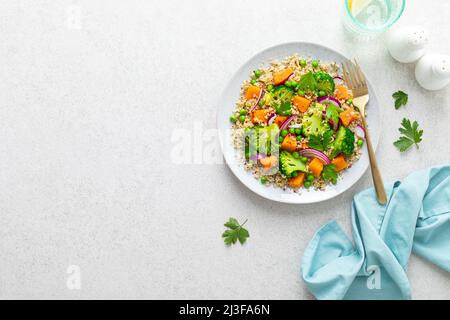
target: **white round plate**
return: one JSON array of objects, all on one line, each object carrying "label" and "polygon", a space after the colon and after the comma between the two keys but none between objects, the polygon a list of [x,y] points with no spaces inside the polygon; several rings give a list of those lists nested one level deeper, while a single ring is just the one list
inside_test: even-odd
[{"label": "white round plate", "polygon": [[[221,97],[218,108],[217,119],[221,146],[224,157],[231,170],[241,182],[251,190],[265,198],[279,202],[298,204],[314,203],[330,199],[344,192],[357,182],[367,169],[369,165],[367,149],[363,146],[361,158],[353,164],[351,168],[344,171],[336,185],[328,185],[325,191],[308,190],[303,188],[297,193],[288,188],[285,190],[271,186],[262,185],[251,172],[245,171],[242,163],[237,159],[238,151],[234,147],[231,140],[231,125],[229,118],[234,110],[236,102],[239,97],[241,85],[249,76],[252,71],[263,66],[268,66],[273,59],[281,60],[293,54],[326,62],[335,62],[339,64],[348,58],[332,49],[317,44],[301,42],[294,42],[279,45],[269,48],[259,53],[246,62],[235,74],[229,82]],[[378,144],[380,129],[380,116],[378,100],[371,85],[368,80],[370,99],[367,109],[367,119],[374,147]]]}]

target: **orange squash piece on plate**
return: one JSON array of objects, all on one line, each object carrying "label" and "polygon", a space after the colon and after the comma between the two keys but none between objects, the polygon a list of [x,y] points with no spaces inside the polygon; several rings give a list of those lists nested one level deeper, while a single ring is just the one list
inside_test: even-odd
[{"label": "orange squash piece on plate", "polygon": [[352,98],[352,94],[350,92],[346,87],[341,85],[337,85],[335,91],[335,97],[339,100],[347,100],[351,98]]},{"label": "orange squash piece on plate", "polygon": [[310,100],[304,97],[298,96],[294,96],[293,99],[293,105],[301,112],[306,112],[309,107],[311,103],[311,101]]},{"label": "orange squash piece on plate", "polygon": [[309,169],[313,174],[315,177],[319,177],[321,174],[322,173],[324,164],[323,164],[322,160],[318,159],[319,158],[314,158],[309,164]]},{"label": "orange squash piece on plate", "polygon": [[281,147],[282,149],[287,151],[292,152],[296,151],[297,147],[297,140],[295,136],[291,134],[287,134],[289,135],[286,135],[282,142]]},{"label": "orange squash piece on plate", "polygon": [[353,121],[358,119],[359,117],[353,109],[347,109],[340,114],[340,119],[344,125],[344,126],[348,127],[349,124]]},{"label": "orange squash piece on plate", "polygon": [[255,85],[250,85],[247,89],[245,93],[245,99],[248,100],[255,98],[258,98],[260,94],[261,90],[261,88]]},{"label": "orange squash piece on plate", "polygon": [[305,173],[301,172],[302,173],[299,173],[297,177],[290,178],[288,181],[288,185],[292,188],[299,188],[302,186],[303,186],[305,178]]},{"label": "orange squash piece on plate", "polygon": [[255,111],[251,113],[252,121],[255,124],[260,124],[267,123],[269,111],[268,109],[260,109]]},{"label": "orange squash piece on plate", "polygon": [[278,125],[278,127],[282,127],[280,126],[286,121],[288,117],[284,116],[281,116],[277,115],[274,120],[274,123]]},{"label": "orange squash piece on plate", "polygon": [[275,156],[273,155],[268,157],[260,159],[260,162],[262,166],[266,169],[270,169],[276,166],[278,162],[278,158]]},{"label": "orange squash piece on plate", "polygon": [[273,73],[273,80],[275,85],[279,85],[282,84],[287,81],[288,78],[293,74],[293,70],[291,68],[287,68]]},{"label": "orange squash piece on plate", "polygon": [[348,165],[343,155],[340,155],[336,157],[330,162],[336,166],[336,169],[338,172],[343,170],[347,168],[348,166]]}]

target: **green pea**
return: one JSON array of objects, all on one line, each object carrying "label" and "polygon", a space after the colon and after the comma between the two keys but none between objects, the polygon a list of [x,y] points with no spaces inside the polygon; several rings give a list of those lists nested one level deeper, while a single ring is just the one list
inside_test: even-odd
[{"label": "green pea", "polygon": [[353,102],[353,100],[352,99],[348,99],[347,102],[347,104],[351,105]]},{"label": "green pea", "polygon": [[304,138],[300,135],[297,135],[296,138],[299,142],[301,140]]},{"label": "green pea", "polygon": [[287,111],[283,114],[286,116],[291,116],[292,115],[292,111],[290,110]]},{"label": "green pea", "polygon": [[294,81],[291,81],[291,87],[297,87],[299,85],[298,82]]},{"label": "green pea", "polygon": [[295,134],[297,135],[301,135],[301,128],[295,128]]},{"label": "green pea", "polygon": [[301,157],[301,161],[305,163],[309,160],[308,159],[307,157]]},{"label": "green pea", "polygon": [[258,69],[254,71],[254,73],[255,77],[259,78],[261,76],[262,72],[262,71]]},{"label": "green pea", "polygon": [[270,83],[267,87],[267,89],[269,92],[273,90],[273,85],[271,84]]},{"label": "green pea", "polygon": [[359,146],[362,146],[364,142],[362,139],[360,139],[357,141],[357,145]]},{"label": "green pea", "polygon": [[300,65],[303,67],[305,67],[307,63],[305,59],[301,59],[300,61]]},{"label": "green pea", "polygon": [[295,133],[295,129],[294,128],[290,128],[289,131],[292,135],[293,134]]},{"label": "green pea", "polygon": [[279,139],[279,143],[282,143],[283,141],[284,140],[282,136],[280,136]]},{"label": "green pea", "polygon": [[317,60],[313,60],[312,62],[312,66],[315,68],[318,67],[319,64]]},{"label": "green pea", "polygon": [[297,152],[293,152],[292,154],[294,158],[299,158],[299,153]]},{"label": "green pea", "polygon": [[285,84],[285,86],[289,87],[293,86],[292,85],[291,81],[286,81]]},{"label": "green pea", "polygon": [[304,184],[305,189],[306,188],[310,188],[311,186],[311,182],[310,181],[306,181]]},{"label": "green pea", "polygon": [[249,82],[253,85],[257,84],[256,83],[256,80],[254,79],[253,79]]},{"label": "green pea", "polygon": [[312,174],[308,174],[307,177],[307,181],[312,182],[314,180],[314,176]]},{"label": "green pea", "polygon": [[299,90],[298,93],[298,95],[303,96],[305,95],[305,92],[303,90]]},{"label": "green pea", "polygon": [[284,137],[288,134],[288,131],[285,129],[281,131],[281,136]]},{"label": "green pea", "polygon": [[322,90],[321,89],[318,93],[319,96],[321,97],[326,95],[326,93]]},{"label": "green pea", "polygon": [[243,116],[241,115],[246,115],[247,113],[248,112],[244,109],[241,109],[239,112],[240,115]]},{"label": "green pea", "polygon": [[265,101],[261,100],[258,102],[258,106],[261,106],[259,107],[263,106],[264,102]]},{"label": "green pea", "polygon": [[244,116],[246,115],[241,115],[239,118],[239,119],[241,122],[245,122],[246,117]]},{"label": "green pea", "polygon": [[298,175],[298,171],[294,171],[291,175],[293,177],[297,177]]},{"label": "green pea", "polygon": [[232,115],[233,116],[230,116],[229,120],[231,121],[229,122],[235,123],[237,120],[236,116]]},{"label": "green pea", "polygon": [[266,184],[268,182],[268,178],[266,176],[262,176],[260,179],[260,181],[262,184]]}]

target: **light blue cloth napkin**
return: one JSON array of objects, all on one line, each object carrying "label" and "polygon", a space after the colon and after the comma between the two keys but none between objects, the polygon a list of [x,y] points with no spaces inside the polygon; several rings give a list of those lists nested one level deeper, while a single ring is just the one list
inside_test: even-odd
[{"label": "light blue cloth napkin", "polygon": [[305,251],[302,262],[302,276],[310,291],[319,299],[411,299],[411,291],[406,273],[407,265],[411,251],[450,272],[450,165],[435,167],[413,173],[402,182],[396,182],[386,187],[388,198],[388,204],[384,206],[378,204],[374,189],[365,190],[354,197],[352,208],[352,226],[354,245],[335,221],[328,222],[316,233]]}]

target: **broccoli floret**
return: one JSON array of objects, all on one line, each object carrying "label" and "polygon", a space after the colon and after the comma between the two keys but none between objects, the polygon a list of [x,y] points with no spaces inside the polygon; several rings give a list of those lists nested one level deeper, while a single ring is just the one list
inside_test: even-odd
[{"label": "broccoli floret", "polygon": [[298,171],[307,172],[306,166],[307,165],[300,160],[301,159],[294,158],[294,157],[291,153],[284,151],[282,151],[279,157],[280,163],[280,168],[282,173],[287,176],[290,176],[293,172]]},{"label": "broccoli floret", "polygon": [[308,137],[312,135],[320,136],[324,134],[330,128],[328,123],[322,119],[322,114],[325,107],[317,102],[316,104],[310,107],[310,110],[308,110],[308,115],[304,116],[302,122],[303,131],[304,135]]},{"label": "broccoli floret", "polygon": [[316,73],[315,74],[315,78],[317,82],[317,89],[319,90],[323,90],[326,94],[327,95],[332,95],[334,91],[335,87],[334,79],[328,74],[324,72],[318,72]]},{"label": "broccoli floret", "polygon": [[281,86],[276,86],[270,94],[269,103],[271,106],[277,110],[283,105],[291,102],[292,98],[294,95],[294,91],[290,88],[284,85],[279,85]]},{"label": "broccoli floret", "polygon": [[352,131],[349,129],[343,126],[341,126],[338,131],[332,149],[331,158],[333,158],[339,154],[339,153],[343,153],[345,155],[349,155],[353,154],[354,150],[355,137]]}]

